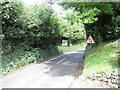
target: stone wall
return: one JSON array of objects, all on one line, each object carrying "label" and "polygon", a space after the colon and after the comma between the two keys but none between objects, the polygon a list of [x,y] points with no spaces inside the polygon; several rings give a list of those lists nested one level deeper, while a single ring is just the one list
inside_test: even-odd
[{"label": "stone wall", "polygon": [[96,74],[89,76],[89,78],[94,80],[98,80],[103,83],[104,83],[113,88],[120,88],[120,74],[116,73],[113,73],[109,75],[97,74]]}]

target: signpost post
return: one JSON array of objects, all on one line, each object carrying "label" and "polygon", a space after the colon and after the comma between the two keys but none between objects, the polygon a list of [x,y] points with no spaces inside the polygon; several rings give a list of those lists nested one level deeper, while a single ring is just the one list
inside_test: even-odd
[{"label": "signpost post", "polygon": [[90,46],[90,48],[92,48],[92,44],[95,44],[95,42],[91,35],[90,35],[87,40],[86,42],[88,46],[89,44]]}]

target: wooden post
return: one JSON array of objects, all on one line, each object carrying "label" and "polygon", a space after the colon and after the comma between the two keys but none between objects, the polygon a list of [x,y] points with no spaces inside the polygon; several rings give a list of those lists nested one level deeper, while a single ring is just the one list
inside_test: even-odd
[{"label": "wooden post", "polygon": [[90,44],[90,50],[92,48],[92,44]]}]

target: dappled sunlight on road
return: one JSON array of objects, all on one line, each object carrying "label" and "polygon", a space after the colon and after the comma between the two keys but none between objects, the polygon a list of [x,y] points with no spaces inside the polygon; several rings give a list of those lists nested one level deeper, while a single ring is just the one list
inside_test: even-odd
[{"label": "dappled sunlight on road", "polygon": [[78,51],[69,53],[62,55],[59,56],[51,59],[42,63],[39,63],[29,67],[23,69],[19,71],[19,70],[14,72],[9,75],[9,74],[0,81],[0,82],[4,88],[13,88],[11,87],[18,88],[27,88],[25,87],[34,88],[47,88],[45,87],[52,88],[68,88],[78,76],[79,74],[80,64],[84,63],[83,62],[83,56],[84,50],[80,50],[82,51]]}]

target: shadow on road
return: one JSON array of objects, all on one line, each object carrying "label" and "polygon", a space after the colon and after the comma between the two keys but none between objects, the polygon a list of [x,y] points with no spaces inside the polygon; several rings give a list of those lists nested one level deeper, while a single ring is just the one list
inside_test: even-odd
[{"label": "shadow on road", "polygon": [[83,58],[84,50],[79,50],[81,51],[78,51],[71,53],[63,55],[53,60],[45,62],[44,64],[46,64],[49,68],[49,70],[45,72],[45,73],[50,75],[54,77],[58,77],[70,75],[68,76],[77,76],[81,74],[82,74],[84,64],[83,66],[84,59],[83,61]]}]

